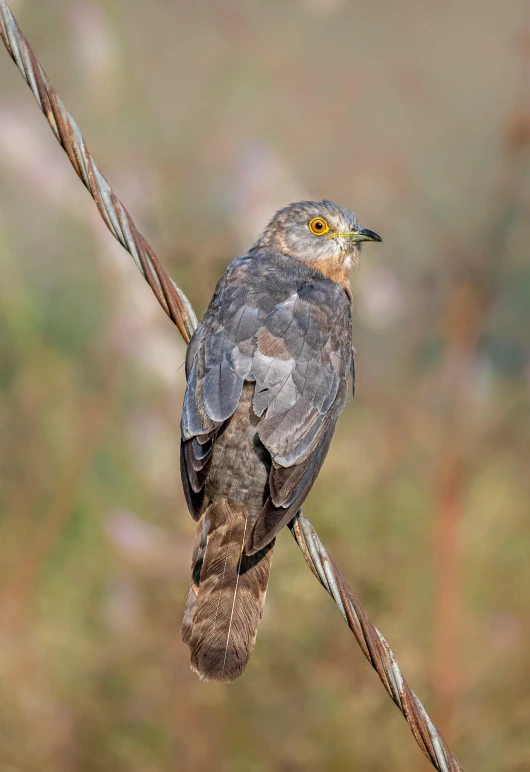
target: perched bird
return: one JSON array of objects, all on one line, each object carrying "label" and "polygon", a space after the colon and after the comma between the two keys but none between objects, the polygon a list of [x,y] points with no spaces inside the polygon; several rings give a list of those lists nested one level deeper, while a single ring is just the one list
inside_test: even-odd
[{"label": "perched bird", "polygon": [[181,475],[189,511],[198,523],[192,561],[192,578],[182,629],[183,639],[190,647],[192,668],[205,680],[232,681],[243,672],[253,648],[265,598],[276,534],[293,519],[309,492],[327,454],[338,416],[345,404],[350,373],[354,376],[349,272],[359,259],[362,241],[382,241],[376,233],[359,227],[355,215],[329,201],[314,202],[303,201],[279,210],[247,254],[233,261],[219,282],[209,306],[188,347],[186,362],[187,383],[181,422]]}]

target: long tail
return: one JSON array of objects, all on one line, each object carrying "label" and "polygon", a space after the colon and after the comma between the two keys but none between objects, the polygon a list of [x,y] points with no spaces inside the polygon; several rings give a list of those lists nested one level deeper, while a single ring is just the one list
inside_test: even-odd
[{"label": "long tail", "polygon": [[273,552],[274,540],[263,549],[249,557],[245,552],[245,544],[251,524],[247,524],[248,514],[231,508],[224,499],[211,505],[198,522],[192,566],[192,581],[182,625],[182,638],[190,648],[192,668],[205,680],[233,681],[243,672],[254,646],[266,593]]}]

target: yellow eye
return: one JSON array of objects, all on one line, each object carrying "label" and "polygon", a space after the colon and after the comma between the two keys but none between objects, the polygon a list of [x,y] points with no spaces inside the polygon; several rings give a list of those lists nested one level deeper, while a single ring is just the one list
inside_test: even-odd
[{"label": "yellow eye", "polygon": [[330,230],[329,226],[327,222],[323,217],[317,217],[312,219],[309,223],[309,228],[311,232],[315,235],[320,236],[326,234]]}]

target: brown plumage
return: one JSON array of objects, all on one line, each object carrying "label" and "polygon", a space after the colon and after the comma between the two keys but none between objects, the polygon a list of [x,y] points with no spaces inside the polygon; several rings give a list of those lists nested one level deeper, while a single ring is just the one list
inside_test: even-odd
[{"label": "brown plumage", "polygon": [[[232,681],[242,673],[253,648],[265,598],[276,533],[293,518],[307,496],[327,454],[338,416],[346,400],[348,376],[353,370],[349,281],[349,270],[358,257],[362,240],[381,240],[376,234],[359,228],[354,215],[327,201],[296,203],[278,213],[246,256],[233,261],[217,286],[214,297],[189,346],[186,361],[187,386],[182,415],[181,474],[188,507],[198,523],[192,563],[192,580],[182,628],[183,639],[190,646],[192,667],[204,679]],[[313,231],[315,218],[324,220],[323,233]]]}]

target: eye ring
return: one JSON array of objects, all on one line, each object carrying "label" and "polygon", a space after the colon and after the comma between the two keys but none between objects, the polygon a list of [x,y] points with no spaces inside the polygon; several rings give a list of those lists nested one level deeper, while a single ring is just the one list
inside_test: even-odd
[{"label": "eye ring", "polygon": [[308,226],[310,230],[313,234],[317,236],[321,236],[329,232],[330,228],[328,222],[322,217],[315,217],[309,222]]}]

